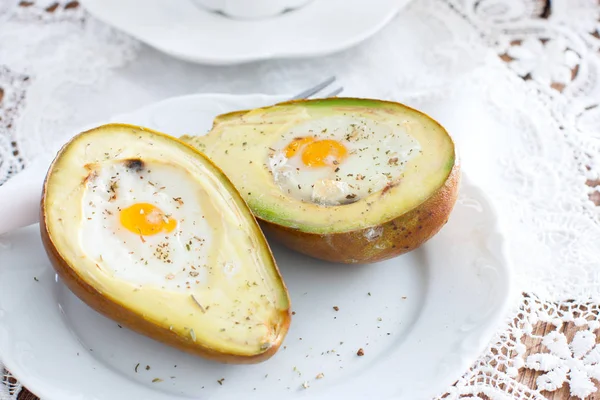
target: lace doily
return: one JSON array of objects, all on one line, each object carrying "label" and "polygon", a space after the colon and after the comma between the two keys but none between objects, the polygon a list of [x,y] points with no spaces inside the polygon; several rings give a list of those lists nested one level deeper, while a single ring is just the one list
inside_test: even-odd
[{"label": "lace doily", "polygon": [[[600,194],[600,3],[592,0],[416,0],[380,33],[352,50],[319,59],[295,61],[280,60],[223,68],[192,65],[169,58],[89,17],[75,1],[5,1],[0,3],[0,184],[8,179],[65,132],[166,97],[197,92],[245,92],[290,93],[309,86],[327,74],[337,74],[350,94],[423,103],[451,98],[456,91],[472,90],[487,100],[481,105],[515,128],[500,139],[510,144],[510,151],[496,155],[484,186],[496,201],[511,239],[510,249],[520,295],[485,353],[460,380],[437,399],[494,399],[599,398],[600,375],[600,235],[599,214]],[[0,400],[15,400],[22,388],[0,364]]]}]

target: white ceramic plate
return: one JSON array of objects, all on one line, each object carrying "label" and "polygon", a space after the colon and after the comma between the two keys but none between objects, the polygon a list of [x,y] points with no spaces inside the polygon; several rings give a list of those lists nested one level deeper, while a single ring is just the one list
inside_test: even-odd
[{"label": "white ceramic plate", "polygon": [[[215,400],[236,398],[270,400],[311,398],[316,399],[428,399],[446,389],[469,365],[485,347],[509,300],[510,274],[495,213],[482,191],[464,176],[459,199],[448,223],[435,237],[419,249],[395,259],[367,266],[339,265],[315,260],[270,243],[289,289],[295,314],[289,333],[280,351],[271,359],[261,364],[246,366],[223,365],[190,356],[132,332],[97,314],[76,298],[56,277],[42,248],[37,225],[0,236],[0,358],[22,383],[45,400],[104,400],[137,399],[152,400],[207,399]],[[270,96],[197,95],[171,99],[113,119],[142,125],[176,134],[205,133],[218,113],[273,103],[282,99]],[[365,349],[363,358],[356,355],[358,348]]]},{"label": "white ceramic plate", "polygon": [[266,59],[318,56],[346,49],[362,41],[380,30],[409,0],[314,0],[301,8],[275,17],[253,20],[236,20],[208,11],[189,0],[85,0],[81,3],[95,17],[174,57],[198,63],[223,65]]}]

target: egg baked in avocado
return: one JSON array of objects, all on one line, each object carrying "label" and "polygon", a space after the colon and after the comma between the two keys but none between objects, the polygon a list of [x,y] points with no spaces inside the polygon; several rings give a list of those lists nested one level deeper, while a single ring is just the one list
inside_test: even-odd
[{"label": "egg baked in avocado", "polygon": [[398,103],[366,99],[331,98],[327,99],[294,101],[258,109],[235,112],[217,117],[211,130],[206,136],[185,136],[181,138],[206,154],[228,175],[266,231],[283,244],[299,252],[328,261],[347,263],[367,263],[387,259],[415,249],[437,233],[447,221],[456,200],[459,183],[459,165],[453,141],[445,129],[427,115]]},{"label": "egg baked in avocado", "polygon": [[267,359],[276,352],[287,332],[290,322],[290,302],[288,294],[265,238],[247,205],[228,179],[209,159],[181,141],[160,133],[128,125],[110,124],[82,133],[66,144],[57,156],[47,174],[41,206],[41,233],[44,246],[55,269],[68,288],[91,307],[117,322],[145,335],[190,353],[224,362],[251,363]]}]

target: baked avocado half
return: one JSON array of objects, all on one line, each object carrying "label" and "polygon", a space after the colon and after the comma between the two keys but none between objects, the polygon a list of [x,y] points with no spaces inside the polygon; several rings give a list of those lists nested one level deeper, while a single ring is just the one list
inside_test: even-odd
[{"label": "baked avocado half", "polygon": [[202,151],[226,173],[244,198],[269,235],[292,249],[319,259],[344,263],[369,263],[391,258],[415,249],[437,233],[447,221],[455,203],[459,186],[459,164],[453,140],[445,129],[429,116],[399,103],[367,99],[345,98],[331,98],[288,102],[268,107],[230,113],[217,117],[210,132],[204,136],[185,136],[181,138]]},{"label": "baked avocado half", "polygon": [[193,354],[227,363],[254,363],[268,359],[277,351],[287,332],[290,322],[290,300],[285,286],[264,236],[247,205],[223,172],[206,157],[181,141],[161,133],[129,125],[110,124],[79,134],[61,149],[48,171],[41,201],[41,237],[52,264],[67,287],[92,308],[117,322],[151,338]]}]

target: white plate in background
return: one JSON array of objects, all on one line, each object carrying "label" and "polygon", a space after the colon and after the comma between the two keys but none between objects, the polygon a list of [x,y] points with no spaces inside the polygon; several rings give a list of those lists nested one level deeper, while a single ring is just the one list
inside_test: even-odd
[{"label": "white plate in background", "polygon": [[188,61],[206,64],[225,65],[275,58],[288,58],[321,56],[346,49],[361,42],[377,32],[403,7],[411,0],[314,0],[300,8],[274,17],[246,20],[235,19],[211,12],[189,0],[81,0],[82,4],[94,17],[123,31],[159,50],[172,56]]},{"label": "white plate in background", "polygon": [[[447,225],[431,240],[415,251],[388,261],[364,266],[340,265],[308,258],[270,242],[276,259],[289,289],[295,314],[285,342],[273,358],[257,365],[223,365],[190,356],[123,328],[92,310],[76,298],[56,277],[42,248],[37,225],[0,236],[0,360],[26,387],[45,400],[118,400],[122,399],[167,400],[187,399],[214,400],[235,398],[268,400],[295,399],[347,399],[410,400],[429,399],[444,390],[457,379],[484,349],[504,312],[510,296],[510,271],[496,215],[484,193],[464,175],[459,199]],[[141,125],[175,134],[203,134],[209,129],[215,116],[223,112],[260,106],[281,101],[282,97],[264,96],[196,95],[170,99],[112,119]],[[364,349],[365,356],[357,357],[358,348]]]}]

